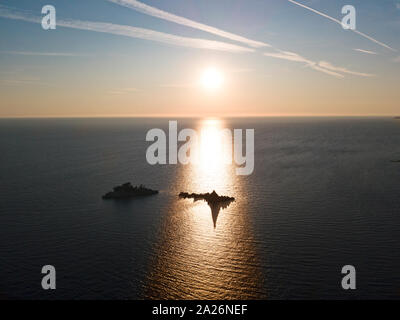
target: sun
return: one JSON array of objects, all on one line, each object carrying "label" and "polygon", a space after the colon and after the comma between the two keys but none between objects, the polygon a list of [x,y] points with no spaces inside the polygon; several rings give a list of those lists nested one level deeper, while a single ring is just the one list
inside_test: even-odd
[{"label": "sun", "polygon": [[214,90],[218,89],[222,86],[223,82],[223,75],[221,71],[216,68],[212,67],[209,67],[203,71],[200,82],[202,86],[206,89],[210,90]]}]

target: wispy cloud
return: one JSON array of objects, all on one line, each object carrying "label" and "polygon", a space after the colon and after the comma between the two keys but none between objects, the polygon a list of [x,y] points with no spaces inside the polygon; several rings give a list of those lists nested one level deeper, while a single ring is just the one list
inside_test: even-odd
[{"label": "wispy cloud", "polygon": [[[109,23],[85,21],[69,19],[65,20],[58,19],[57,24],[59,27],[63,27],[112,34],[141,39],[150,40],[173,45],[178,46],[240,53],[245,52],[254,52],[254,49],[224,42],[195,38],[183,37],[147,29]],[[339,78],[343,78],[345,73],[361,76],[372,76],[365,73],[352,71],[341,67],[335,67],[331,64],[326,62],[316,62],[306,58],[296,53],[282,50],[260,42],[255,43],[251,40],[234,35],[242,40],[253,47],[258,46],[267,46],[277,52],[267,52],[263,55],[272,57],[302,63],[306,66],[323,73]],[[42,19],[33,15],[29,12],[13,10],[7,7],[0,5],[0,17],[21,20],[29,22],[40,23]],[[163,15],[154,8],[157,11],[150,10],[149,6],[142,4],[143,11],[150,11],[155,14],[150,14],[164,19],[166,17],[171,18],[168,13],[161,11]],[[107,0],[118,3],[130,3],[141,4],[140,2],[131,0]],[[176,21],[184,21],[184,26],[188,20],[197,25],[196,23],[185,18],[172,15]],[[118,89],[109,92],[113,94],[123,94],[128,91]],[[223,32],[218,35],[228,35],[229,40],[233,34]],[[182,87],[182,85],[171,84],[163,86],[176,87]],[[201,25],[214,30],[222,31],[209,26]],[[57,53],[42,53],[45,55],[57,55]],[[38,54],[33,52],[27,52],[23,54]],[[239,72],[246,72],[242,70]]]},{"label": "wispy cloud", "polygon": [[377,55],[378,53],[372,51],[356,48],[352,49],[355,51],[356,51],[372,55]]},{"label": "wispy cloud", "polygon": [[249,39],[245,37],[235,34],[204,24],[188,19],[184,17],[173,14],[145,4],[141,2],[134,0],[107,0],[117,4],[137,11],[148,15],[172,22],[189,27],[200,30],[229,39],[235,41],[243,43],[255,48],[264,47],[269,47],[270,45],[266,43]]},{"label": "wispy cloud", "polygon": [[0,79],[0,84],[10,86],[22,86],[26,85],[33,86],[31,85],[38,86],[53,86],[52,84],[44,82],[39,78],[31,77],[13,77],[15,78]]},{"label": "wispy cloud", "polygon": [[[112,34],[134,38],[155,41],[171,45],[178,46],[201,49],[234,52],[238,53],[245,52],[253,52],[253,49],[233,44],[223,42],[204,39],[184,37],[166,33],[159,32],[154,30],[109,23],[85,21],[69,19],[65,20],[57,19],[57,27],[63,27],[91,31]],[[28,12],[12,10],[11,9],[0,5],[0,17],[21,20],[36,23],[40,23],[41,19]]]},{"label": "wispy cloud", "polygon": [[1,54],[21,55],[28,56],[42,56],[49,57],[47,56],[62,57],[83,57],[81,56],[88,57],[92,55],[84,54],[67,53],[55,52],[40,52],[20,51],[0,51]]},{"label": "wispy cloud", "polygon": [[169,84],[161,84],[160,87],[165,88],[192,88],[196,86],[196,84],[194,83],[173,83]]},{"label": "wispy cloud", "polygon": [[117,88],[119,89],[115,89],[108,91],[108,94],[115,95],[122,95],[135,93],[141,90],[137,89],[138,88]]},{"label": "wispy cloud", "polygon": [[348,68],[334,66],[334,65],[328,62],[324,61],[317,62],[306,58],[296,53],[285,51],[281,51],[276,53],[268,52],[264,53],[265,56],[296,62],[302,63],[306,66],[311,68],[317,71],[325,73],[329,75],[334,76],[338,78],[342,78],[345,76],[342,74],[348,74],[365,77],[369,77],[374,76],[371,74],[363,73],[347,69]]},{"label": "wispy cloud", "polygon": [[[229,39],[244,43],[253,47],[269,47],[279,52],[276,53],[265,53],[264,55],[282,59],[305,63],[309,67],[317,71],[340,78],[345,77],[341,74],[332,69],[326,68],[313,61],[307,59],[296,53],[284,51],[274,47],[271,45],[266,43],[245,38],[213,27],[208,25],[202,24],[184,17],[175,15],[151,6],[145,4],[136,0],[107,0],[109,1],[135,10],[148,15],[169,21],[182,25],[208,32]],[[365,75],[365,74],[354,72],[353,75]],[[342,68],[340,70],[346,70],[348,69]]]},{"label": "wispy cloud", "polygon": [[302,63],[306,66],[311,68],[317,71],[339,78],[345,77],[341,74],[324,68],[320,66],[315,62],[304,57],[298,54],[293,52],[284,51],[280,51],[275,53],[273,52],[265,52],[264,55],[270,57],[286,60],[296,62]]},{"label": "wispy cloud", "polygon": [[254,71],[254,69],[250,68],[236,68],[228,70],[228,72],[235,73],[249,73]]},{"label": "wispy cloud", "polygon": [[312,63],[314,64],[307,65],[311,68],[318,71],[325,73],[329,75],[331,75],[338,78],[343,78],[345,77],[341,74],[337,72],[327,69],[326,69],[322,67],[318,64],[316,63]]},{"label": "wispy cloud", "polygon": [[370,77],[375,76],[372,74],[365,73],[353,71],[343,67],[339,67],[335,66],[328,62],[324,61],[320,61],[318,64],[319,66],[332,71],[337,72],[349,74],[364,77]]},{"label": "wispy cloud", "polygon": [[[341,25],[342,25],[342,22],[337,19],[330,16],[324,13],[319,11],[300,3],[293,0],[287,0],[290,2],[294,4],[310,11],[328,19]],[[363,37],[381,46],[393,51],[397,51],[397,50],[387,45],[368,35],[357,30],[354,30],[350,29],[350,30]]]},{"label": "wispy cloud", "polygon": [[292,52],[285,51],[281,51],[276,53],[270,52],[265,52],[264,55],[267,56],[282,59],[297,62],[303,62],[308,64],[313,62],[307,59],[296,53]]}]

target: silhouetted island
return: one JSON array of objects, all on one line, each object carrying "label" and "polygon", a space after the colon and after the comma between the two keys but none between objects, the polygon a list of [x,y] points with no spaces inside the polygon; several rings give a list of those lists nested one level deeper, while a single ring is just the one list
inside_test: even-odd
[{"label": "silhouetted island", "polygon": [[220,196],[214,191],[211,193],[205,193],[201,194],[182,192],[179,195],[180,198],[184,198],[185,199],[190,198],[194,199],[194,201],[202,200],[206,201],[209,206],[211,209],[212,216],[214,227],[216,229],[216,225],[218,216],[220,210],[228,207],[231,203],[231,202],[235,201],[235,198],[226,196]]},{"label": "silhouetted island", "polygon": [[127,199],[137,197],[151,196],[152,195],[158,194],[158,190],[154,190],[147,188],[146,187],[142,185],[133,187],[131,183],[127,182],[119,186],[113,187],[113,191],[109,192],[102,196],[103,199]]},{"label": "silhouetted island", "polygon": [[391,162],[396,163],[400,163],[400,160],[391,160]]},{"label": "silhouetted island", "polygon": [[186,192],[181,192],[179,195],[180,198],[192,198],[196,201],[197,200],[206,200],[209,205],[224,202],[230,202],[235,200],[235,198],[226,196],[220,196],[216,193],[215,189],[212,193],[204,193],[200,194],[192,193],[190,194]]}]

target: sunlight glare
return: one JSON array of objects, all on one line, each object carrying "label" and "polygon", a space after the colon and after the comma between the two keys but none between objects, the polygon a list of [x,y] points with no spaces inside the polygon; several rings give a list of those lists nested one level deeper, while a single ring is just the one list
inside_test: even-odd
[{"label": "sunlight glare", "polygon": [[211,90],[215,90],[220,88],[223,82],[223,77],[222,73],[218,69],[209,67],[203,73],[201,77],[201,85],[206,89]]}]

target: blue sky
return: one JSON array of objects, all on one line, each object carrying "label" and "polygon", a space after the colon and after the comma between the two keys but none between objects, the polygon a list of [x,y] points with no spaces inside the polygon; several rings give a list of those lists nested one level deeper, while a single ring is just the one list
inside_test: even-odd
[{"label": "blue sky", "polygon": [[[223,114],[229,111],[233,114],[394,114],[399,100],[398,89],[400,62],[400,0],[360,0],[354,1],[302,0],[296,1],[341,21],[341,8],[348,3],[357,9],[357,30],[394,49],[393,50],[348,30],[322,16],[286,0],[255,1],[251,0],[196,0],[140,1],[150,7],[246,38],[249,42],[236,41],[229,38],[156,17],[104,0],[72,0],[24,1],[0,1],[3,11],[0,17],[0,92],[3,97],[0,107],[0,116],[37,116],[169,114],[212,112],[218,109]],[[44,31],[38,23],[10,18],[9,12],[40,17],[42,7],[48,4],[55,5],[58,21],[74,20],[109,23],[153,30],[174,36],[217,41],[228,48],[223,50],[193,48],[191,42],[184,39],[185,46],[177,45],[175,40],[168,44],[162,42],[58,26],[57,30]],[[228,80],[224,91],[212,96],[192,87],[200,72],[209,65],[217,66]],[[252,47],[250,39],[273,47]],[[241,48],[252,51],[237,52],[229,46]]]}]

